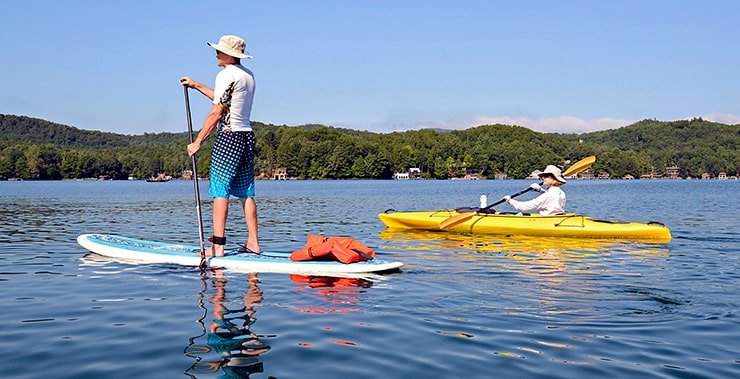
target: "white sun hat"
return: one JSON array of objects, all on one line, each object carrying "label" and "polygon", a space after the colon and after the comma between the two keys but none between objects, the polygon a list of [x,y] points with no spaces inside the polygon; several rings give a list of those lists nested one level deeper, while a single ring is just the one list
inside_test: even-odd
[{"label": "white sun hat", "polygon": [[545,169],[545,170],[539,173],[540,178],[543,175],[550,174],[554,176],[556,180],[562,183],[566,183],[566,181],[562,176],[561,170],[555,166],[553,165],[548,165]]},{"label": "white sun hat", "polygon": [[208,41],[208,45],[221,52],[230,56],[237,58],[252,58],[252,56],[245,53],[246,43],[243,39],[237,36],[233,35],[225,35],[220,38],[218,43],[216,44],[209,42]]}]

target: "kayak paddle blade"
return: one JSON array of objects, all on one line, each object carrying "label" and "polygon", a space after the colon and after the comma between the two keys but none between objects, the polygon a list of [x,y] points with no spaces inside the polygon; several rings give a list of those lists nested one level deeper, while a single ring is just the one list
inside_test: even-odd
[{"label": "kayak paddle blade", "polygon": [[596,160],[596,156],[589,156],[577,162],[569,167],[562,175],[565,177],[576,175],[584,171],[592,166]]},{"label": "kayak paddle blade", "polygon": [[463,223],[467,221],[477,214],[472,212],[470,213],[464,213],[453,216],[446,219],[439,223],[439,229],[445,230],[453,227]]}]

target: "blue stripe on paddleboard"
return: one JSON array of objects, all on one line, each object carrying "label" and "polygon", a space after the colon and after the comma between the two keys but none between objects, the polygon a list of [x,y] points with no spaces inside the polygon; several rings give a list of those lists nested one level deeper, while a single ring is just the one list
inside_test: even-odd
[{"label": "blue stripe on paddleboard", "polygon": [[[200,254],[200,246],[167,243],[163,242],[152,241],[109,235],[91,235],[88,239],[93,242],[108,246],[130,250],[133,252],[147,252],[165,255],[190,256]],[[261,254],[245,253],[241,253],[234,249],[230,249],[225,253],[225,257],[253,258],[257,259],[262,258],[289,259],[291,253],[275,252],[262,252]]]},{"label": "blue stripe on paddleboard", "polygon": [[[132,258],[135,258],[137,253],[150,253],[163,256],[195,258],[199,257],[200,247],[198,246],[143,240],[112,235],[92,234],[85,237],[91,242],[100,245],[131,251]],[[335,266],[337,265],[346,266],[346,264],[335,261],[294,261],[290,260],[291,253],[279,252],[262,252],[261,254],[245,253],[240,253],[235,249],[230,249],[224,257],[218,257],[218,261],[225,260],[232,261],[255,262],[270,262],[286,264],[308,264],[322,266]],[[374,266],[388,264],[394,262],[378,259],[368,261],[353,262],[349,265]]]}]

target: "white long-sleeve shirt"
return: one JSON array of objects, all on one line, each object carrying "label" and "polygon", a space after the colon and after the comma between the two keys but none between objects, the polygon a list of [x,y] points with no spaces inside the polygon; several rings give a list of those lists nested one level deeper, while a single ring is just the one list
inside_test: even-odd
[{"label": "white long-sleeve shirt", "polygon": [[546,192],[531,200],[527,201],[519,201],[511,199],[507,202],[519,211],[526,211],[535,209],[539,210],[540,215],[552,215],[566,212],[565,211],[566,197],[564,192],[558,186],[551,186]]}]

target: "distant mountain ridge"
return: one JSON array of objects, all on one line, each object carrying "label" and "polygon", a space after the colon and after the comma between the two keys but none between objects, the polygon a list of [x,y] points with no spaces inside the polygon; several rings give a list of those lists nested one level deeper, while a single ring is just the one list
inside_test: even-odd
[{"label": "distant mountain ridge", "polygon": [[[163,132],[159,133],[145,133],[141,135],[129,135],[107,132],[84,130],[76,127],[56,123],[41,119],[26,116],[8,115],[0,114],[0,141],[23,142],[35,144],[51,144],[61,148],[90,149],[100,149],[132,146],[146,144],[165,144],[188,137],[188,133],[184,132],[178,133]],[[251,121],[258,137],[264,133],[273,132],[287,125],[274,125]],[[332,128],[341,133],[349,135],[360,136],[375,134],[367,131],[361,131],[345,128]],[[293,127],[306,130],[318,129],[327,126],[316,124],[308,124]]]},{"label": "distant mountain ridge", "polygon": [[740,124],[730,125],[707,121],[699,118],[689,120],[663,121],[646,119],[621,128],[588,133],[576,135],[572,134],[557,134],[570,141],[581,141],[595,144],[615,147],[621,150],[629,150],[639,152],[650,150],[694,151],[703,149],[708,151],[733,150],[737,154],[737,148],[740,144]]},{"label": "distant mountain ridge", "polygon": [[26,116],[6,115],[0,114],[0,141],[25,142],[35,144],[50,144],[64,148],[89,149],[98,149],[118,147],[126,147],[136,145],[154,143],[166,143],[185,137],[188,133],[146,133],[142,135],[126,135],[107,132],[85,130],[40,119]]},{"label": "distant mountain ridge", "polygon": [[[712,122],[697,118],[690,120],[664,121],[646,119],[630,125],[615,129],[579,134],[549,133],[569,141],[576,142],[580,141],[637,152],[653,149],[661,150],[666,149],[677,150],[702,148],[717,151],[717,149],[736,149],[740,143],[740,125],[729,125]],[[62,148],[97,149],[134,146],[144,144],[164,144],[187,137],[187,133],[174,133],[166,132],[137,135],[128,135],[106,132],[85,130],[32,117],[0,114],[0,141],[23,142],[35,144],[51,144]],[[265,124],[253,121],[258,136],[288,126]],[[341,128],[332,128],[343,134],[361,136],[377,134],[372,132]],[[308,130],[326,127],[318,124],[308,124],[293,127]],[[452,131],[445,129],[424,129],[444,134]]]}]

